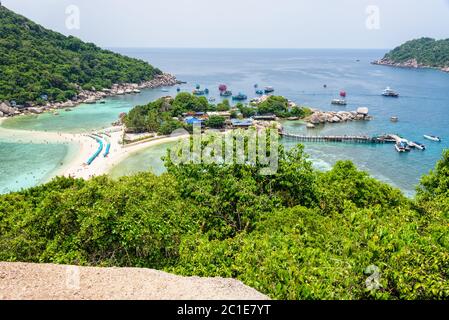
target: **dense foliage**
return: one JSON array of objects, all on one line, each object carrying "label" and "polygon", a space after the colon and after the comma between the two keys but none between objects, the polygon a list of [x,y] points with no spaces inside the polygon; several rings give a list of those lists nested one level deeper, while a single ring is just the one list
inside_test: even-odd
[{"label": "dense foliage", "polygon": [[[114,181],[105,176],[86,181],[60,177],[47,184],[0,197],[0,261],[23,261],[108,266],[131,266],[155,268],[186,275],[234,277],[270,296],[279,299],[432,299],[449,297],[449,150],[434,171],[422,179],[416,200],[408,200],[397,190],[370,177],[365,173],[357,170],[351,162],[339,162],[329,172],[319,172],[314,169],[300,146],[287,152],[280,147],[279,169],[274,176],[259,175],[258,166],[230,164],[191,164],[175,165],[166,159],[167,173],[157,177],[150,173],[143,173]],[[380,271],[380,289],[371,291],[366,288],[367,267],[376,265]]]},{"label": "dense foliage", "polygon": [[441,40],[437,40],[430,38],[421,38],[406,42],[385,55],[385,58],[399,63],[409,61],[407,60],[416,59],[419,64],[432,67],[449,67],[449,39]]},{"label": "dense foliage", "polygon": [[137,83],[153,79],[155,75],[162,72],[143,61],[130,58],[99,48],[93,44],[84,42],[72,36],[67,37],[61,34],[48,30],[0,5],[0,101],[16,101],[19,105],[28,102],[43,102],[46,95],[50,101],[63,101],[74,97],[81,87],[90,91],[93,87],[97,89],[108,88],[115,83]]},{"label": "dense foliage", "polygon": [[[237,117],[237,109],[243,118],[247,118],[258,114],[262,115],[267,114],[275,114],[280,117],[288,117],[293,116],[303,118],[311,114],[310,108],[296,106],[290,107],[287,99],[280,96],[271,96],[265,101],[256,106],[247,106],[240,103],[236,104],[233,110],[228,100],[226,99],[216,105],[209,103],[206,97],[198,96],[185,92],[177,94],[176,98],[164,97],[144,105],[137,106],[130,110],[124,119],[124,123],[129,131],[138,132],[156,132],[166,134],[171,133],[170,128],[173,130],[183,127],[189,130],[182,122],[177,120],[184,114],[199,112],[218,111],[231,111],[231,118]],[[225,119],[221,117],[212,117],[205,125],[211,128],[220,128],[224,126]]]}]

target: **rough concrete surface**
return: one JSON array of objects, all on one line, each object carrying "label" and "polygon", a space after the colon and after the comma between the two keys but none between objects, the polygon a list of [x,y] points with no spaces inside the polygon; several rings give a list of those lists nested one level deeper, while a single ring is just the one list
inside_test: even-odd
[{"label": "rough concrete surface", "polygon": [[0,262],[0,299],[29,300],[166,300],[264,300],[269,298],[235,279],[187,277],[178,276],[155,270],[139,268],[106,268],[69,266],[49,264],[11,263]]}]

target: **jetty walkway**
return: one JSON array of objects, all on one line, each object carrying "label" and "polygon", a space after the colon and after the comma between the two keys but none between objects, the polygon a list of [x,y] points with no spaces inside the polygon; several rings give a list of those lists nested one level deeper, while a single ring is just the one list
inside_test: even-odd
[{"label": "jetty walkway", "polygon": [[285,132],[281,132],[282,137],[294,139],[298,141],[307,142],[332,142],[355,143],[368,143],[373,144],[394,143],[402,139],[399,136],[391,134],[384,135],[371,137],[370,136],[344,135],[334,136],[326,135],[322,136],[314,135],[299,135]]}]

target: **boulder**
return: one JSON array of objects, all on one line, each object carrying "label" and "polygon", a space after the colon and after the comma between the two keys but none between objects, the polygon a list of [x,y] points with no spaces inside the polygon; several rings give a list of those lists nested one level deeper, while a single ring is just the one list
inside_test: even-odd
[{"label": "boulder", "polygon": [[335,123],[337,123],[341,121],[341,119],[337,116],[333,116],[330,121],[330,122]]},{"label": "boulder", "polygon": [[366,107],[361,107],[357,109],[357,113],[363,115],[368,115],[369,109]]},{"label": "boulder", "polygon": [[1,103],[0,104],[0,111],[4,114],[9,115],[16,114],[14,113],[18,110],[17,109],[12,107],[7,103],[3,102]]},{"label": "boulder", "polygon": [[307,128],[312,129],[317,127],[315,125],[311,123],[307,123]]},{"label": "boulder", "polygon": [[30,107],[29,106],[28,111],[35,114],[39,114],[43,113],[43,110],[41,108],[35,107]]}]

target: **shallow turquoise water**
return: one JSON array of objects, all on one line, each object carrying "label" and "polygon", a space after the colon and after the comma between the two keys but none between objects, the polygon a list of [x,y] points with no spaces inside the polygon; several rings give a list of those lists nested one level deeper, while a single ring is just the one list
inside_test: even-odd
[{"label": "shallow turquoise water", "polygon": [[61,144],[25,144],[9,143],[0,141],[0,194],[19,190],[23,188],[27,188],[46,181],[51,177],[53,172],[57,171],[64,163],[69,150],[69,146]]},{"label": "shallow turquoise water", "polygon": [[[306,143],[306,150],[319,168],[329,168],[337,159],[349,159],[378,178],[395,185],[411,195],[422,174],[428,172],[441,157],[442,150],[449,147],[449,74],[431,70],[410,70],[371,65],[370,62],[383,56],[387,50],[262,50],[174,49],[117,49],[122,53],[149,61],[163,70],[174,74],[180,79],[189,83],[181,86],[183,91],[191,91],[196,83],[211,90],[211,95],[219,100],[217,86],[225,82],[235,93],[241,91],[253,98],[255,82],[261,87],[268,85],[275,86],[276,94],[283,95],[300,104],[314,107],[324,110],[340,110],[329,103],[343,89],[347,91],[349,104],[341,110],[354,110],[360,106],[367,106],[374,117],[374,121],[329,125],[312,132],[326,134],[363,134],[398,133],[408,139],[425,143],[429,147],[425,152],[415,151],[408,154],[398,154],[391,145],[372,146],[364,145]],[[61,112],[60,116],[46,115],[16,118],[5,122],[5,127],[41,130],[79,132],[108,126],[117,119],[119,113],[127,111],[135,105],[143,104],[162,96],[176,94],[176,86],[165,92],[160,89],[146,90],[139,95],[131,95],[113,98],[103,105],[87,105],[74,108],[72,112]],[[136,155],[136,160],[129,159],[126,165],[130,168],[148,167],[146,161],[157,171],[162,171],[159,161],[152,162],[157,155],[149,150],[147,156]],[[399,99],[384,98],[379,94],[387,86],[391,86],[402,95]],[[423,140],[423,134],[434,134],[443,137],[442,144]],[[285,123],[286,129],[291,132],[307,132],[303,125]],[[22,163],[19,158],[16,166],[10,170],[19,174]],[[391,116],[399,116],[399,123],[393,123],[389,121]],[[296,142],[285,140],[285,145],[292,145]],[[6,183],[0,177],[0,186]]]},{"label": "shallow turquoise water", "polygon": [[172,147],[176,145],[176,142],[170,142],[149,147],[145,149],[135,153],[127,158],[111,170],[110,174],[113,178],[117,178],[122,176],[131,175],[140,172],[146,171],[150,171],[157,175],[159,175],[166,171],[163,162],[161,158],[166,156],[167,149]]}]

